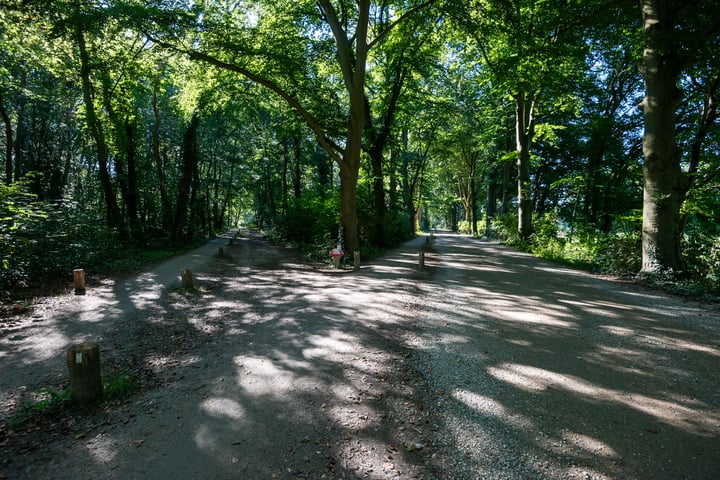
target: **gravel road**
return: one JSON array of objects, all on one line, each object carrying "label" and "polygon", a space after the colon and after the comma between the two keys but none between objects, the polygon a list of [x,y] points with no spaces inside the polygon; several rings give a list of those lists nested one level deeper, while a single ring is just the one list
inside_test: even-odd
[{"label": "gravel road", "polygon": [[[0,479],[72,478],[77,479],[395,479],[714,479],[720,477],[720,311],[717,305],[686,301],[628,283],[562,268],[492,243],[455,235],[437,234],[430,246],[422,236],[353,272],[304,263],[294,252],[270,246],[256,235],[245,231],[236,241],[222,236],[202,248],[130,279],[89,282],[86,296],[67,295],[41,300],[31,314],[0,320]],[[69,345],[86,340],[100,343],[104,370],[142,372],[146,387],[123,402],[110,402],[90,412],[69,411],[11,428],[7,420],[40,388],[64,385],[64,353]],[[193,268],[195,289],[180,288],[179,271]],[[426,268],[418,269],[419,251],[425,250]]]}]

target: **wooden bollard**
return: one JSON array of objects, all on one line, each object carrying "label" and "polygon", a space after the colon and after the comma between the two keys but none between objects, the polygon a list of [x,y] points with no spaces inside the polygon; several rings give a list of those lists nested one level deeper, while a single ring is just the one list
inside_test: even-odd
[{"label": "wooden bollard", "polygon": [[232,236],[229,240],[229,245],[233,245],[234,243],[234,239]]},{"label": "wooden bollard", "polygon": [[86,291],[85,284],[85,278],[83,269],[73,269],[74,287],[74,291],[76,295],[84,295]]},{"label": "wooden bollard", "polygon": [[353,267],[355,271],[359,270],[361,261],[360,256],[360,251],[356,250],[352,253],[354,254]]},{"label": "wooden bollard", "polygon": [[85,343],[76,345],[68,349],[67,354],[67,364],[70,375],[70,388],[72,400],[77,403],[85,404],[99,401],[102,397],[102,387],[100,363],[100,353],[99,346],[95,343]]},{"label": "wooden bollard", "polygon": [[418,267],[420,271],[423,271],[425,267],[425,252],[420,250],[419,255]]},{"label": "wooden bollard", "polygon": [[224,250],[223,246],[219,246],[218,250],[218,254],[219,256],[223,256],[224,254]]},{"label": "wooden bollard", "polygon": [[188,269],[184,269],[186,270],[182,270],[181,275],[182,283],[183,287],[188,288],[192,288],[193,286],[193,277],[192,270]]}]

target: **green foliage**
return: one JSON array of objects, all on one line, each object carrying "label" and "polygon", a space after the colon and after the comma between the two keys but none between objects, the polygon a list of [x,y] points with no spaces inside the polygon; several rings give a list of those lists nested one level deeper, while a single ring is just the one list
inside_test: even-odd
[{"label": "green foliage", "polygon": [[289,244],[301,249],[305,257],[311,260],[325,260],[330,249],[337,243],[339,226],[338,217],[338,200],[336,196],[325,198],[318,196],[312,198],[308,197],[301,199],[293,199],[288,206],[287,211],[274,220],[268,231],[269,236],[275,241]]},{"label": "green foliage", "polygon": [[69,389],[64,389],[44,388],[35,395],[36,399],[22,406],[15,415],[11,418],[9,423],[11,428],[18,428],[30,419],[39,417],[62,410],[71,402],[71,393]]},{"label": "green foliage", "polygon": [[123,400],[127,398],[135,392],[139,388],[139,384],[127,373],[117,373],[117,374],[104,378],[103,379],[103,398],[106,400]]},{"label": "green foliage", "polygon": [[696,285],[693,288],[712,292],[716,295],[720,295],[720,233],[710,234],[704,231],[694,231],[690,228],[690,234],[685,236],[683,244],[683,258],[687,272],[688,279]]},{"label": "green foliage", "polygon": [[[17,428],[29,421],[48,415],[56,415],[71,405],[72,397],[71,391],[68,387],[59,389],[48,387],[40,390],[33,395],[33,400],[20,407],[10,420],[11,428]],[[126,399],[139,389],[140,384],[125,372],[121,372],[102,378],[104,401],[121,401]]]},{"label": "green foliage", "polygon": [[24,285],[27,278],[32,256],[27,254],[33,245],[34,239],[33,231],[42,223],[46,216],[41,207],[35,200],[35,196],[29,193],[26,183],[16,183],[9,185],[0,184],[0,293],[5,292],[12,285]]}]

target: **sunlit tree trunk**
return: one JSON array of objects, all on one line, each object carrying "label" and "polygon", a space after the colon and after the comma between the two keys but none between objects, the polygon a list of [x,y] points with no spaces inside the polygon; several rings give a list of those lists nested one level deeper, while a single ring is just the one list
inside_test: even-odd
[{"label": "sunlit tree trunk", "polygon": [[342,156],[339,162],[341,183],[340,188],[340,216],[346,251],[358,251],[360,247],[357,209],[357,181],[359,172],[364,128],[366,123],[365,110],[365,82],[367,55],[370,48],[367,41],[370,7],[370,0],[357,0],[358,19],[354,35],[350,38],[329,0],[319,0],[318,2],[333,33],[337,46],[337,57],[349,98],[349,115],[347,129],[347,142]]},{"label": "sunlit tree trunk", "polygon": [[682,68],[680,53],[671,47],[674,32],[673,1],[663,0],[641,0],[645,48],[640,68],[644,78],[646,94],[640,106],[644,114],[645,126],[643,141],[643,152],[645,160],[643,168],[644,178],[642,242],[642,273],[656,273],[668,270],[677,270],[681,268],[680,242],[680,208],[684,200],[687,181],[680,167],[680,152],[677,145],[675,128],[676,122],[675,112],[681,98],[677,84]]},{"label": "sunlit tree trunk", "polygon": [[533,233],[531,188],[530,167],[530,147],[534,133],[535,122],[534,113],[534,99],[529,99],[526,93],[521,92],[515,95],[516,107],[516,131],[518,203],[518,234],[521,239],[528,239]]}]

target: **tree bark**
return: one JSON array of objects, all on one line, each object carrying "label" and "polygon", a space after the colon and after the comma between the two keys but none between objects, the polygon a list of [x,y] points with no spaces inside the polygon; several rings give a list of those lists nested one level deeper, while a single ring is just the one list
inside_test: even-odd
[{"label": "tree bark", "polygon": [[681,268],[680,241],[680,211],[687,189],[687,180],[682,172],[680,164],[680,153],[676,140],[676,119],[675,112],[681,98],[681,93],[677,86],[682,67],[678,52],[672,45],[672,38],[675,30],[672,6],[674,2],[667,0],[641,0],[642,16],[645,41],[645,48],[640,69],[644,79],[646,94],[640,106],[643,112],[645,123],[643,142],[644,163],[643,168],[644,180],[642,242],[642,266],[641,273],[654,274],[669,270],[676,271]]},{"label": "tree bark", "polygon": [[517,167],[518,175],[517,179],[518,193],[518,234],[521,240],[528,239],[533,233],[531,188],[530,167],[530,147],[534,131],[534,99],[528,99],[526,93],[521,92],[516,95],[516,129]]},{"label": "tree bark", "polygon": [[365,100],[365,81],[367,57],[369,49],[367,40],[371,0],[358,0],[358,19],[353,40],[349,37],[329,0],[319,0],[318,3],[334,35],[337,47],[337,59],[342,72],[349,99],[349,115],[347,127],[347,142],[342,156],[339,162],[341,183],[340,188],[340,213],[346,252],[360,250],[360,243],[357,212],[357,181],[359,172],[363,135],[366,123]]},{"label": "tree bark", "polygon": [[173,240],[178,243],[182,242],[184,235],[184,231],[187,224],[188,207],[190,200],[190,192],[198,156],[197,145],[197,129],[199,125],[199,115],[196,111],[192,117],[183,137],[182,156],[182,163],[181,176],[178,185],[177,207],[173,229]]},{"label": "tree bark", "polygon": [[107,144],[96,111],[92,91],[92,85],[90,77],[91,67],[84,34],[79,26],[74,33],[79,50],[81,65],[81,80],[88,128],[95,142],[99,171],[99,178],[104,194],[111,226],[117,229],[121,242],[130,240],[130,234],[117,201],[108,168],[108,160],[109,156]]},{"label": "tree bark", "polygon": [[151,149],[158,179],[158,186],[160,193],[162,209],[163,223],[163,227],[167,232],[171,228],[173,213],[166,182],[165,177],[162,159],[160,151],[160,141],[159,134],[161,121],[161,117],[159,111],[157,99],[157,90],[156,86],[153,90],[152,108],[154,116],[154,120],[152,130],[152,144]]}]

